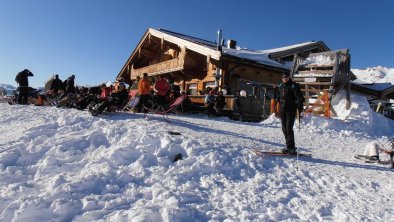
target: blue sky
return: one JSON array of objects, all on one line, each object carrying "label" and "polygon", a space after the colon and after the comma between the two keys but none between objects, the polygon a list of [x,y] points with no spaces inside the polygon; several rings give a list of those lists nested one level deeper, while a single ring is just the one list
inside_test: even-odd
[{"label": "blue sky", "polygon": [[349,48],[352,58],[352,68],[363,68],[377,66],[394,67],[394,1],[390,0],[369,1],[365,0],[322,1],[310,0],[285,1],[231,0],[222,1],[202,0],[180,0],[154,1],[138,0],[132,1],[118,0],[0,0],[0,83],[16,85],[14,80],[16,73],[28,67],[36,76],[29,79],[31,85],[35,87],[42,86],[47,79],[55,73],[59,74],[61,79],[65,79],[72,74],[76,74],[76,83],[80,85],[93,85],[114,79],[148,28],[161,28],[209,40],[215,41],[217,30],[222,28],[224,38],[237,40],[237,45],[252,49],[267,49],[285,46],[312,40],[322,40],[332,49]]}]

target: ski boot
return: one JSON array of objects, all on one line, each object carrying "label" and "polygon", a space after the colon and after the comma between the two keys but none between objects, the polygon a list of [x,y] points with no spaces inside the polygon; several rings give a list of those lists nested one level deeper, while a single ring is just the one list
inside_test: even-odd
[{"label": "ski boot", "polygon": [[287,148],[283,148],[285,149],[282,149],[282,153],[286,154],[295,155],[297,154],[297,152],[295,148],[291,149]]}]

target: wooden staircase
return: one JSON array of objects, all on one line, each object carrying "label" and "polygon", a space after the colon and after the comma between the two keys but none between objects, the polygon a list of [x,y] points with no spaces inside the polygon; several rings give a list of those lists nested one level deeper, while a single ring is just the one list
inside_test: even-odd
[{"label": "wooden staircase", "polygon": [[318,115],[323,115],[327,117],[335,116],[336,114],[331,105],[331,101],[333,97],[339,90],[345,86],[347,86],[347,108],[350,108],[350,80],[349,76],[350,70],[350,56],[347,49],[345,50],[331,51],[320,53],[312,53],[306,58],[295,56],[291,73],[293,81],[299,83],[305,99],[304,105],[306,112]]}]

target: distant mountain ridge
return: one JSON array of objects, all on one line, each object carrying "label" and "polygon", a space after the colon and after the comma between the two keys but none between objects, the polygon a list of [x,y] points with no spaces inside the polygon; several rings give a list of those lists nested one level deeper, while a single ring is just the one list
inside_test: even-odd
[{"label": "distant mountain ridge", "polygon": [[14,90],[17,88],[13,86],[12,85],[0,83],[0,88],[8,90]]}]

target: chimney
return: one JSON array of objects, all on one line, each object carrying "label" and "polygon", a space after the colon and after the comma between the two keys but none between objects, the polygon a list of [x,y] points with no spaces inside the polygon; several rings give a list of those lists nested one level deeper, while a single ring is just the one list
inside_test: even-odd
[{"label": "chimney", "polygon": [[223,39],[222,35],[222,31],[220,28],[217,33],[217,45],[218,47],[221,46],[223,40],[222,37]]},{"label": "chimney", "polygon": [[227,39],[227,48],[235,49],[236,45],[236,41],[234,40],[229,39],[228,41]]}]

